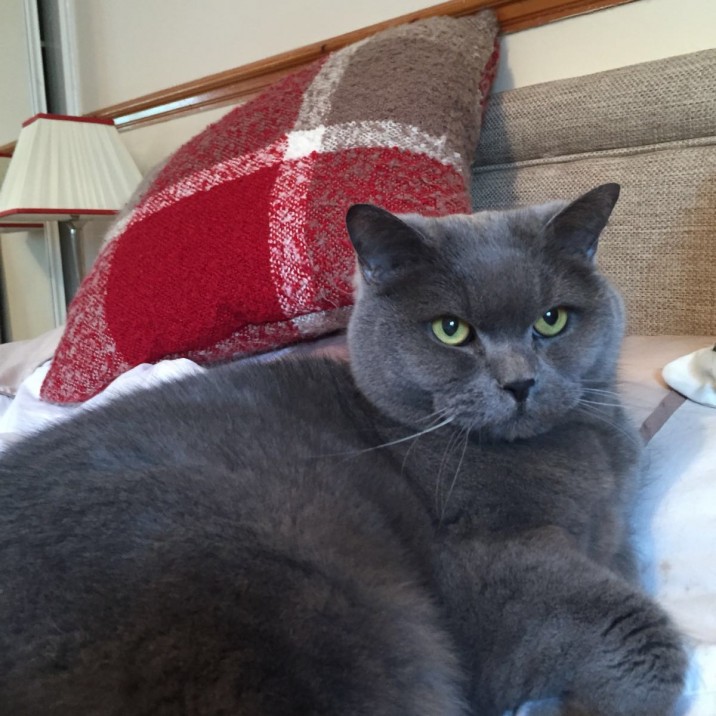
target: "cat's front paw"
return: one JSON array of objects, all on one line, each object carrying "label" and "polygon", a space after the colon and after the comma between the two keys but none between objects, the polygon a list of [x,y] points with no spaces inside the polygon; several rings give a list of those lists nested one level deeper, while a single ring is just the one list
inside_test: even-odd
[{"label": "cat's front paw", "polygon": [[559,698],[551,698],[526,702],[515,711],[504,714],[503,716],[591,716],[588,712],[573,702],[568,702]]},{"label": "cat's front paw", "polygon": [[538,701],[529,701],[518,708],[517,711],[510,711],[502,716],[592,716],[577,704],[560,699],[554,699],[542,699]]},{"label": "cat's front paw", "polygon": [[638,593],[634,593],[620,605],[619,609],[612,610],[603,624],[602,632],[590,659],[582,674],[582,682],[575,693],[579,700],[588,705],[587,713],[608,716],[675,716],[678,710],[678,702],[684,688],[688,659],[680,636],[663,610],[657,605]]}]

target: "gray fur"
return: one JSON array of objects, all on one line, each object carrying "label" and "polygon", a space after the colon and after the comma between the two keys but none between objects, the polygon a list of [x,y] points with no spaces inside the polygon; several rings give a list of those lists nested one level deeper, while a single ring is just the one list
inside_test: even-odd
[{"label": "gray fur", "polygon": [[[559,697],[563,713],[602,716],[667,716],[683,686],[685,658],[679,637],[664,613],[631,583],[633,565],[626,520],[635,491],[639,444],[612,391],[623,320],[620,298],[594,268],[591,255],[616,198],[616,186],[606,184],[572,203],[447,218],[395,217],[372,206],[353,207],[347,221],[364,276],[349,330],[351,365],[311,357],[257,366],[232,365],[119,400],[16,446],[0,463],[0,711],[17,716],[131,716],[173,714],[267,716],[290,714],[496,716],[531,699]],[[445,314],[457,315],[474,326],[474,339],[459,347],[444,346],[430,333],[430,322]],[[554,339],[535,338],[531,324],[553,305],[574,310],[565,331]],[[535,383],[521,399],[505,387],[526,379]]]}]

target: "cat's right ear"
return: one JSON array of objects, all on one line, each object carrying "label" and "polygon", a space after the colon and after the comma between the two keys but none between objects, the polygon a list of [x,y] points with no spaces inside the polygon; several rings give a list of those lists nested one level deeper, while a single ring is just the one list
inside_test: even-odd
[{"label": "cat's right ear", "polygon": [[386,210],[370,204],[357,204],[350,207],[347,213],[346,222],[349,235],[358,257],[361,272],[365,281],[374,285],[385,285],[405,276],[428,258],[429,250],[422,240],[419,233],[398,217]]}]

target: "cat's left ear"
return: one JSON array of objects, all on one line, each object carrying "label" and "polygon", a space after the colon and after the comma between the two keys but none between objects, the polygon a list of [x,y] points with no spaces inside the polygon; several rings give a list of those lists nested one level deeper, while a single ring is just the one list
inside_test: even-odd
[{"label": "cat's left ear", "polygon": [[599,236],[606,225],[619,196],[620,186],[614,182],[599,186],[586,193],[571,203],[550,220],[545,229],[548,246],[555,246],[564,251],[592,259],[596,252]]},{"label": "cat's left ear", "polygon": [[367,283],[378,285],[386,285],[408,274],[427,260],[430,250],[421,239],[420,234],[401,219],[383,208],[369,204],[356,204],[349,208],[346,218],[346,224],[351,241],[357,253],[362,274]]}]

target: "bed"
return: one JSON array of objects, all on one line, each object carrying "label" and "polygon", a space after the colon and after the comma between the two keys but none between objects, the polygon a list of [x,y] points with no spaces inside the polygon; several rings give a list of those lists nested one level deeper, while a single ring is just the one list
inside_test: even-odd
[{"label": "bed", "polygon": [[[624,294],[630,322],[619,371],[624,403],[645,439],[649,485],[635,517],[644,585],[671,614],[689,641],[693,665],[683,709],[690,716],[716,715],[716,382],[716,276],[716,51],[705,51],[611,71],[503,92],[484,105],[496,62],[494,21],[485,15],[458,28],[438,23],[440,39],[429,38],[444,56],[446,43],[477,71],[456,80],[449,67],[427,79],[411,72],[416,60],[385,91],[403,98],[391,107],[391,117],[366,117],[365,103],[375,100],[375,78],[386,72],[377,49],[416,48],[429,32],[419,24],[400,27],[300,70],[260,97],[198,135],[151,176],[110,230],[104,251],[74,302],[67,326],[30,341],[0,347],[0,442],[5,445],[27,433],[120,395],[230,360],[269,360],[311,350],[346,357],[342,330],[350,310],[351,256],[335,248],[341,239],[330,226],[346,203],[365,198],[399,211],[427,205],[433,211],[498,208],[573,196],[602,182],[618,181],[623,194],[600,246],[600,265]],[[285,212],[271,215],[265,237],[268,272],[263,283],[254,281],[260,263],[243,237],[222,233],[222,242],[243,240],[242,251],[229,260],[223,245],[220,263],[232,261],[230,276],[251,288],[241,306],[251,304],[252,314],[232,309],[224,327],[214,302],[207,308],[206,292],[223,281],[221,270],[198,276],[181,263],[157,263],[159,257],[189,251],[203,267],[215,265],[212,242],[176,244],[176,230],[186,222],[186,196],[204,200],[225,191],[255,191],[257,174],[271,169],[304,230],[289,253],[276,253],[276,237],[286,226]],[[422,138],[435,136],[433,116],[414,117],[416,82],[442,88],[429,98],[448,127],[442,144],[416,144],[397,130],[409,122]],[[155,250],[146,257],[154,287],[167,282],[185,287],[180,294],[170,293],[171,316],[144,284],[148,274],[132,275],[132,257],[151,229]],[[357,171],[377,162],[394,162],[396,173],[409,178],[399,186],[364,180]],[[287,136],[276,118],[272,136],[254,120],[294,103]],[[330,179],[346,169],[347,155],[358,188],[349,193]],[[265,289],[279,296],[270,320],[256,320],[269,310],[259,299]],[[308,251],[304,243],[319,234],[330,248],[324,254]],[[348,106],[340,85],[348,77],[361,107]],[[199,309],[214,316],[209,326],[191,323]],[[197,223],[208,221],[209,208],[192,204]],[[299,198],[290,190],[298,178],[312,188]],[[267,197],[249,192],[246,206],[256,207]],[[263,215],[251,230],[263,240]],[[454,96],[465,97],[464,106],[445,105]],[[249,159],[259,167],[251,176],[243,168]],[[370,75],[371,96],[359,94]],[[111,328],[115,315],[122,315],[121,330]],[[226,137],[241,134],[243,144],[227,142]],[[161,245],[163,233],[171,234],[173,244]],[[113,356],[98,366],[97,356]],[[182,331],[170,328],[180,318]]]}]

